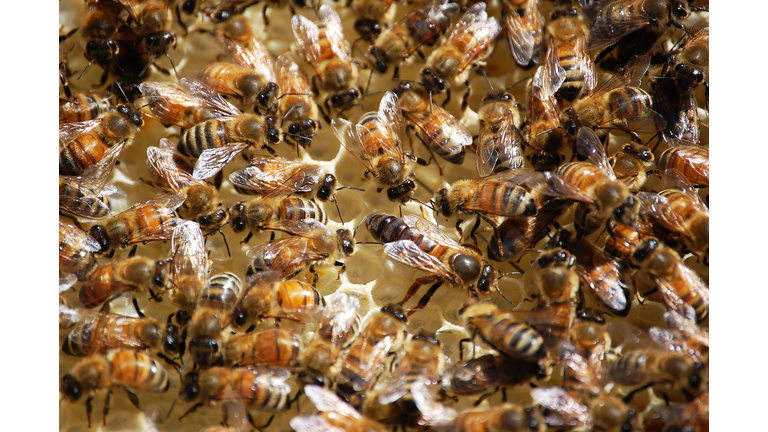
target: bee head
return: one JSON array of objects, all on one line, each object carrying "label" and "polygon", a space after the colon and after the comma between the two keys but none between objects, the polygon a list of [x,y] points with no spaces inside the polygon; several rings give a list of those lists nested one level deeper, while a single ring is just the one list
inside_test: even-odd
[{"label": "bee head", "polygon": [[317,198],[322,201],[328,201],[335,194],[337,181],[334,175],[330,174],[326,174],[322,183],[321,187],[317,193]]},{"label": "bee head", "polygon": [[60,390],[63,395],[71,402],[77,402],[82,395],[81,385],[77,379],[70,374],[66,374],[61,378],[60,383]]}]

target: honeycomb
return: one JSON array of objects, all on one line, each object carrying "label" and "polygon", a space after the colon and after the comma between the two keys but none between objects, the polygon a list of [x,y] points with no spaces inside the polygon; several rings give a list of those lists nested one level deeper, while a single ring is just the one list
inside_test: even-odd
[{"label": "honeycomb", "polygon": [[[316,163],[337,176],[339,184],[363,188],[365,191],[343,190],[336,194],[344,225],[331,202],[320,203],[329,216],[328,228],[354,230],[367,215],[377,212],[393,214],[416,214],[438,223],[447,235],[460,242],[472,242],[466,234],[474,223],[474,217],[466,216],[462,226],[466,237],[461,240],[455,227],[458,217],[436,219],[434,211],[413,200],[400,207],[376,191],[375,181],[363,178],[364,167],[338,142],[329,124],[323,122],[310,147],[299,151],[283,142],[273,147],[281,157]],[[336,268],[321,269],[317,290],[328,299],[341,292],[360,299],[363,323],[384,305],[400,301],[413,280],[425,274],[387,258],[380,244],[357,244],[354,254],[345,261],[346,272],[339,273]],[[205,406],[181,420],[177,419],[193,404],[174,399],[180,391],[180,374],[164,363],[159,363],[167,369],[171,383],[167,393],[138,392],[141,409],[137,411],[119,388],[113,392],[106,425],[100,424],[104,390],[94,398],[91,430],[152,431],[196,431],[221,422],[222,413],[218,406]],[[161,138],[177,139],[181,131],[176,127],[167,128],[145,115],[144,124],[133,143],[125,148],[109,181],[119,192],[109,197],[112,211],[117,213],[163,192],[141,180],[150,178],[145,163],[147,146],[157,146]],[[446,108],[476,136],[479,130],[477,109],[490,84],[498,90],[532,77],[537,67],[526,70],[516,65],[502,33],[484,67],[488,80],[474,67],[470,73],[471,91],[466,112],[461,110],[463,86],[454,86],[452,98]],[[411,335],[422,329],[437,334],[449,365],[459,362],[459,341],[471,337],[457,312],[468,299],[466,291],[445,285],[436,292],[427,306],[410,317],[406,328]],[[215,28],[202,14],[196,18],[184,16],[190,32],[186,34],[176,22],[177,45],[169,53],[179,77],[191,77],[215,59],[220,50],[213,36],[194,30]],[[500,274],[524,270],[500,279],[498,285],[506,300],[497,291],[488,296],[501,309],[531,310],[535,304],[531,270],[540,250],[546,248],[546,237],[514,263],[493,261]],[[268,7],[269,26],[264,25],[261,3],[244,12],[273,59],[287,51],[310,79],[314,73],[298,52],[290,27],[292,11],[287,7]],[[205,237],[211,263],[210,276],[229,270],[243,276],[250,260],[244,253],[253,246],[270,240],[270,232],[257,234],[245,245],[242,236],[226,225],[220,234]],[[427,166],[413,165],[418,185],[415,198],[426,203],[432,198],[432,192],[463,179],[477,178],[475,154],[471,149],[460,166],[439,159]],[[83,40],[77,33],[60,44],[66,48],[71,91],[89,90],[98,84],[101,69],[94,64],[79,78],[86,65]],[[390,75],[373,74],[368,83],[370,69],[361,69],[357,84],[367,89],[362,102],[342,115],[355,123],[363,113],[377,110],[382,93],[395,85]],[[608,317],[608,321],[627,323],[644,332],[653,326],[664,327],[665,303],[650,298],[641,304],[635,295],[627,317]],[[367,41],[356,41],[355,14],[342,2],[321,1],[334,7],[342,19],[347,40],[353,45],[352,57],[366,64],[360,50],[367,51]],[[59,428],[63,431],[87,430],[83,400],[73,405],[63,400],[59,410]],[[59,1],[59,21],[62,34],[80,25],[85,4],[74,0]],[[317,412],[311,402],[302,395],[299,410],[294,407],[275,416],[266,431],[290,431],[290,418]],[[225,167],[220,196],[226,206],[243,199],[228,179],[230,173],[248,166],[240,156]],[[607,356],[611,362],[625,351],[646,346],[649,342],[613,332],[613,345]],[[163,320],[178,308],[166,298],[162,303],[138,298],[144,314]],[[645,415],[664,402],[648,390],[638,393],[630,404]],[[155,62],[172,72],[170,76],[151,66],[142,80],[178,83],[168,58],[159,57]],[[138,246],[137,255],[162,258],[171,256],[170,242],[157,242]],[[527,406],[534,403],[527,384],[506,388],[507,400]],[[402,79],[417,79],[424,62],[417,57],[399,68]],[[708,284],[710,268],[695,256],[687,256],[684,262]],[[112,313],[137,316],[129,298],[121,297],[110,302]],[[610,133],[607,155],[617,154],[629,138],[627,133]],[[306,342],[312,337],[315,327],[282,321],[281,326],[299,334]],[[425,159],[430,159],[425,147],[403,134],[404,148]],[[409,4],[394,3],[386,21],[395,23],[413,7]],[[59,376],[64,375],[81,359],[59,353]],[[484,256],[493,231],[485,221],[477,233]],[[656,50],[670,51],[683,32],[668,32]],[[459,411],[471,408],[477,396],[466,396],[447,403]],[[528,102],[525,81],[509,90],[523,106]],[[564,227],[573,229],[574,205],[555,219]],[[689,28],[708,19],[708,12],[696,12],[682,22]],[[665,189],[663,180],[651,175],[643,190],[657,191]],[[642,278],[633,278],[633,293],[651,290],[652,283]],[[552,379],[533,382],[539,386],[559,385],[562,381],[556,364]],[[489,408],[500,404],[503,396],[499,391],[486,399],[479,408]],[[78,306],[78,283],[62,295],[74,306]],[[500,17],[501,4],[495,0],[487,2],[489,16]],[[263,425],[272,415],[251,410],[256,425]],[[477,338],[476,357],[495,351]],[[586,237],[601,246],[606,239],[600,230]],[[356,241],[372,241],[364,226],[356,233]],[[542,1],[540,11],[547,18],[554,4]],[[708,129],[703,126],[699,145],[708,146]],[[586,307],[601,308],[592,295],[586,295]],[[296,11],[314,21],[315,13],[307,8]],[[694,90],[698,101],[704,101],[702,86]],[[70,330],[60,330],[60,345],[66,340]],[[304,270],[298,278],[311,282],[311,274]],[[405,307],[414,306],[426,286]],[[653,134],[640,134],[644,143],[650,140]],[[128,250],[119,250],[115,257],[125,257]],[[708,197],[708,188],[698,190],[702,197]],[[435,95],[435,103],[441,103],[445,95]],[[289,381],[295,393],[298,386],[293,378]],[[564,154],[566,162],[572,155],[568,148]],[[708,331],[708,317],[700,326]],[[643,80],[646,89],[652,71]],[[86,229],[93,222],[82,221]],[[662,143],[656,156],[667,146]],[[432,48],[423,50],[427,57]]]}]

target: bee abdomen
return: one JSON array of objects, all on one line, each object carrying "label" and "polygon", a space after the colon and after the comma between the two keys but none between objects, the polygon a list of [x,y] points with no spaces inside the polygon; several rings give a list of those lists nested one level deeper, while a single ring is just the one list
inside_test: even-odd
[{"label": "bee abdomen", "polygon": [[116,353],[112,359],[113,371],[113,378],[114,382],[119,383],[127,387],[135,389],[153,392],[163,392],[167,390],[169,386],[169,381],[165,370],[150,357],[144,354],[131,351],[122,351]]},{"label": "bee abdomen", "polygon": [[177,147],[179,152],[183,155],[195,158],[199,158],[204,150],[218,148],[228,144],[227,133],[227,125],[225,121],[214,120],[210,120],[198,124],[187,130],[182,134]]},{"label": "bee abdomen", "polygon": [[535,361],[542,357],[546,351],[543,338],[538,332],[531,327],[525,324],[518,323],[508,319],[503,319],[496,323],[491,331],[491,335],[495,335],[494,339],[500,342],[492,345],[504,353],[514,358],[530,361]]}]

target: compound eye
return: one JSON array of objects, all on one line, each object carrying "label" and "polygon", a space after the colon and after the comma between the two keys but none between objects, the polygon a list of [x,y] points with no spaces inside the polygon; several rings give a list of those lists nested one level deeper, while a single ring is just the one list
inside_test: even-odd
[{"label": "compound eye", "polygon": [[561,251],[560,251],[555,254],[555,260],[560,261],[566,261],[567,258],[567,254],[565,252]]}]

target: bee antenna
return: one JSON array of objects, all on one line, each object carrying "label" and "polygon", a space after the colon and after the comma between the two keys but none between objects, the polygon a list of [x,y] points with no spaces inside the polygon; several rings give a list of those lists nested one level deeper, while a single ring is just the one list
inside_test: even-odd
[{"label": "bee antenna", "polygon": [[350,189],[362,191],[365,191],[365,189],[349,186],[342,186],[335,189],[338,190],[336,191],[346,189]]},{"label": "bee antenna", "polygon": [[485,78],[492,92],[494,89],[494,88],[489,79],[484,69],[484,67],[480,67],[479,70],[481,71]]},{"label": "bee antenna", "polygon": [[368,93],[372,77],[373,69],[369,70],[369,78],[368,78],[366,86],[365,91],[366,94],[362,96],[365,97]]},{"label": "bee antenna", "polygon": [[334,196],[334,203],[337,209],[337,212],[338,214],[342,225],[344,225],[344,221],[339,208],[337,199],[335,195]]},{"label": "bee antenna", "polygon": [[651,77],[656,80],[669,79],[674,79],[674,77],[662,76],[658,76],[660,77],[653,76],[655,77]]},{"label": "bee antenna", "polygon": [[560,126],[556,126],[558,127],[551,128],[545,131],[541,132],[536,135],[537,137],[548,133],[554,130],[558,129],[562,129],[562,127]]},{"label": "bee antenna", "polygon": [[72,100],[65,98],[61,98],[60,96],[59,100],[65,102],[74,103],[72,104],[80,105],[80,103],[74,100]]},{"label": "bee antenna", "polygon": [[174,399],[166,416],[165,421],[166,421],[169,419],[178,398],[180,394],[179,392]]},{"label": "bee antenna", "polygon": [[144,75],[149,66],[156,57],[156,55],[152,55],[147,63],[138,75],[140,77]]},{"label": "bee antenna", "polygon": [[91,60],[86,66],[78,77],[77,79],[79,80],[84,74],[88,69],[94,61],[95,60]]},{"label": "bee antenna", "polygon": [[380,90],[382,91],[378,91],[371,93],[367,93],[362,96],[363,97],[365,97],[382,93],[385,93],[389,90]]},{"label": "bee antenna", "polygon": [[523,274],[523,273],[515,271],[516,272],[512,272],[504,273],[500,275],[496,278],[496,281],[498,281],[507,276],[512,275],[516,275]]},{"label": "bee antenna", "polygon": [[414,83],[419,85],[424,86],[422,82],[414,80],[403,79],[399,78],[397,78],[393,79],[397,82],[407,82]]},{"label": "bee antenna", "polygon": [[437,211],[432,200],[431,199],[429,204],[428,204],[420,200],[415,198],[411,198],[411,200],[415,201],[428,208],[434,211]]},{"label": "bee antenna", "polygon": [[552,96],[549,96],[548,99],[549,102],[552,107],[555,111],[558,117],[560,116],[559,109],[558,111],[557,106],[552,99]]},{"label": "bee antenna", "polygon": [[364,241],[356,241],[356,244],[370,244],[379,245],[383,245],[386,243],[382,242],[378,242]]},{"label": "bee antenna", "polygon": [[[497,284],[496,286],[496,290],[501,297],[510,304],[514,307],[518,306],[517,305],[506,297],[501,291]],[[520,274],[518,273],[514,272],[512,273],[508,273],[503,275],[498,278],[497,279],[497,280],[506,275],[512,274],[514,273],[516,274]]]},{"label": "bee antenna", "polygon": [[308,139],[312,142],[312,138],[290,133],[288,132],[283,132],[283,135],[286,136],[291,136],[298,139]]},{"label": "bee antenna", "polygon": [[509,90],[519,84],[525,81],[532,79],[532,77],[527,77],[518,81],[507,87],[506,88],[505,90]]},{"label": "bee antenna", "polygon": [[[353,232],[353,238],[355,235],[359,228],[366,219],[365,217],[361,219],[361,220],[355,228],[355,230]],[[358,243],[359,245],[359,242],[355,242]]]},{"label": "bee antenna", "polygon": [[176,77],[179,82],[180,80],[180,79],[174,63],[172,59],[168,53],[167,54],[167,50],[165,54],[172,66],[172,68]]}]

